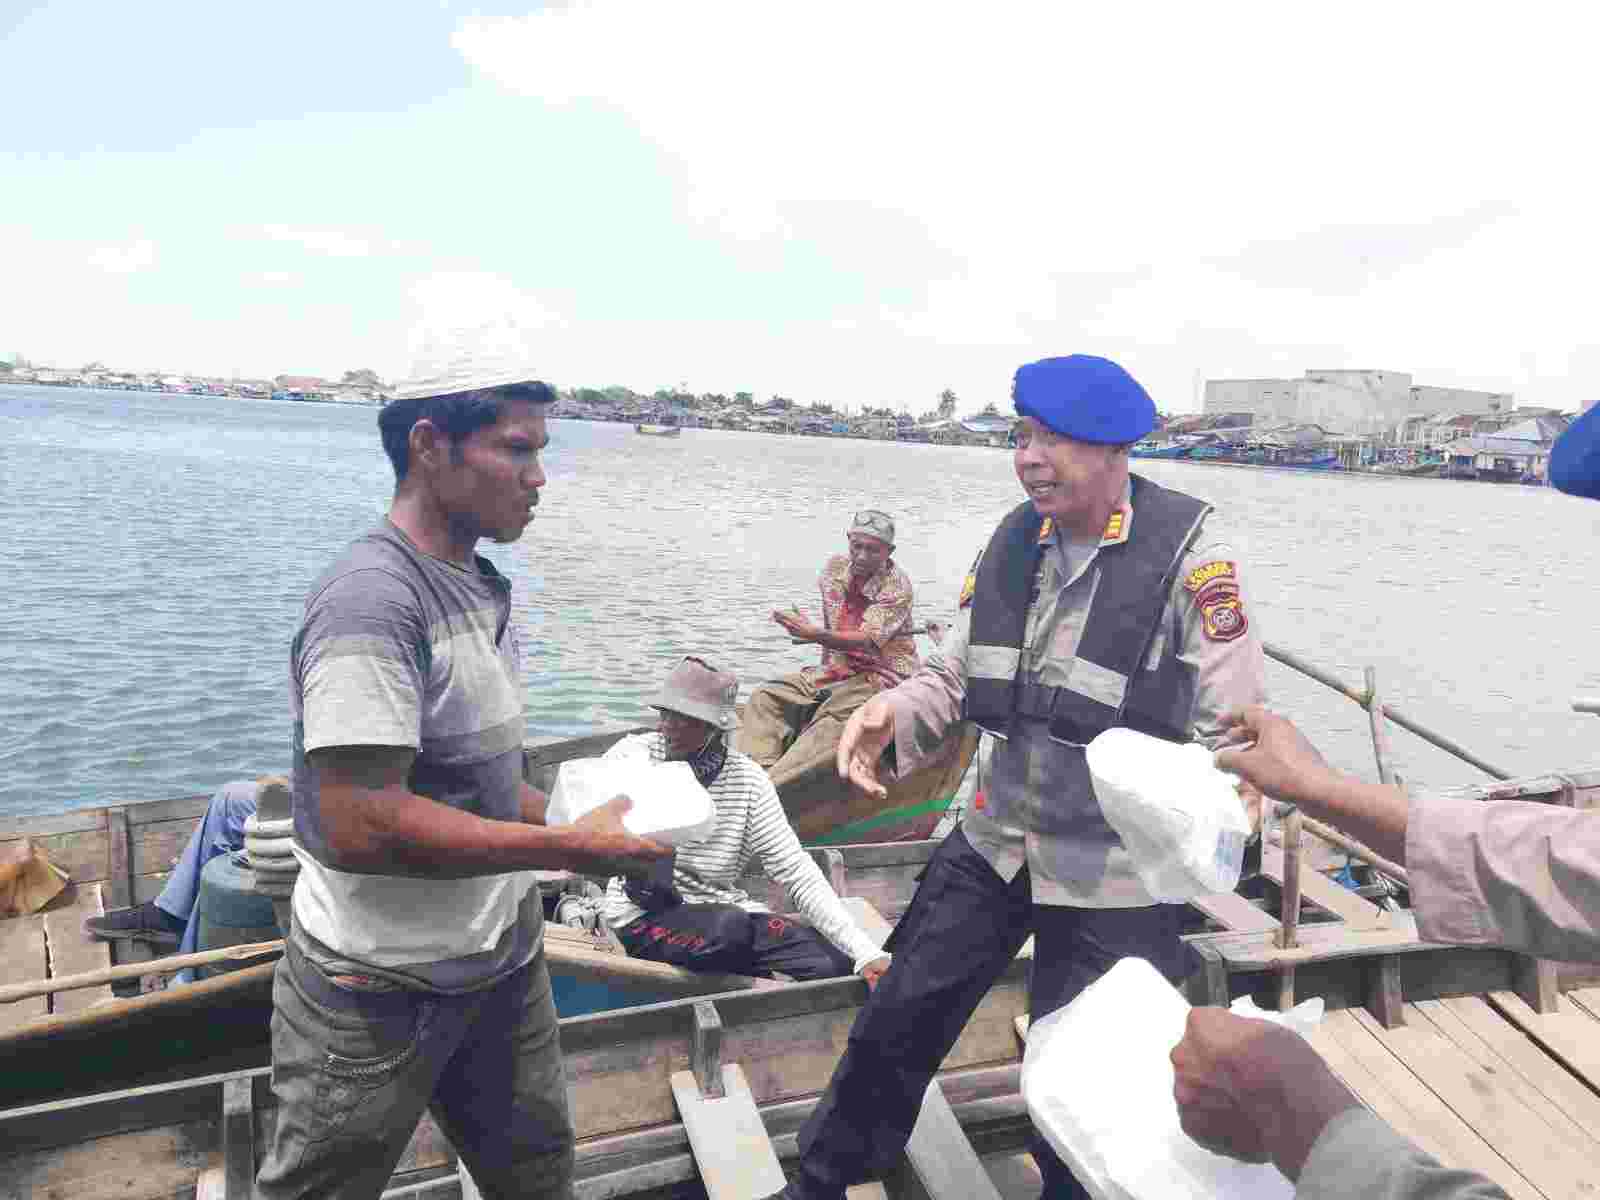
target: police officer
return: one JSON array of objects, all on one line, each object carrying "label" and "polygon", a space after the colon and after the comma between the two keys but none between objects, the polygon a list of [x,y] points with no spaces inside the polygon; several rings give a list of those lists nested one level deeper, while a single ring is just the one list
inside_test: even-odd
[{"label": "police officer", "polygon": [[[860,1014],[826,1093],[802,1131],[800,1172],[783,1194],[794,1200],[840,1200],[847,1185],[891,1170],[904,1150],[927,1084],[985,993],[1031,934],[1035,938],[1029,1009],[1035,1021],[1065,1004],[1122,956],[1144,956],[1175,981],[1187,972],[1179,931],[1180,906],[1154,904],[1095,802],[1083,748],[1099,731],[1121,724],[1174,741],[1220,738],[1224,714],[1264,696],[1263,658],[1236,552],[1206,527],[1210,505],[1129,473],[1129,447],[1153,430],[1157,413],[1147,392],[1120,366],[1101,357],[1074,355],[1026,364],[1015,373],[1016,473],[1028,499],[1000,521],[963,587],[959,619],[941,649],[909,680],[871,700],[847,724],[838,752],[839,773],[870,793],[880,793],[879,760],[892,746],[894,774],[912,772],[968,719],[997,738],[983,802],[941,843],[889,944],[894,961]],[[1046,1200],[1088,1195],[1041,1138],[1034,1138]]]}]

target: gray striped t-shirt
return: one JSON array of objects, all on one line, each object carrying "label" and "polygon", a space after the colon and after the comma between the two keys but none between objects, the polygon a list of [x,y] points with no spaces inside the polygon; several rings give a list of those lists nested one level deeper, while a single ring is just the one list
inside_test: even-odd
[{"label": "gray striped t-shirt", "polygon": [[518,641],[510,620],[510,582],[481,556],[472,571],[422,553],[391,523],[387,522],[353,543],[311,588],[291,653],[294,760],[295,849],[302,868],[293,894],[293,939],[312,961],[333,969],[375,974],[407,986],[453,993],[484,987],[526,963],[537,950],[542,932],[542,907],[531,871],[446,880],[345,872],[330,864],[316,774],[307,764],[307,752],[337,746],[407,746],[418,751],[407,785],[415,793],[489,819],[520,821],[524,723]]}]

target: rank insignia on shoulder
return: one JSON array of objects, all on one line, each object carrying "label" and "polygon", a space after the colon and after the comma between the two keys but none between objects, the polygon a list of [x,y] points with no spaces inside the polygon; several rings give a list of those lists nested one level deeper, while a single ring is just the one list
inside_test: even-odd
[{"label": "rank insignia on shoulder", "polygon": [[1101,547],[1121,544],[1127,541],[1131,533],[1132,513],[1130,508],[1124,507],[1112,513],[1100,543]]},{"label": "rank insignia on shoulder", "polygon": [[964,609],[970,607],[975,593],[976,579],[976,570],[965,576],[960,592],[958,603],[958,607]]},{"label": "rank insignia on shoulder", "polygon": [[1042,524],[1037,539],[1037,543],[1042,544],[1046,542],[1054,532],[1054,522],[1053,518],[1047,517]]}]

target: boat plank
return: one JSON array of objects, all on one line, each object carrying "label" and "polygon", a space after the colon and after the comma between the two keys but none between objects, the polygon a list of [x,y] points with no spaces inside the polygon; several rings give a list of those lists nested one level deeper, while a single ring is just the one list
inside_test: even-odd
[{"label": "boat plank", "polygon": [[[1389,928],[1388,915],[1376,905],[1314,870],[1302,870],[1299,875],[1302,899],[1337,916],[1352,931],[1380,930]],[[1261,874],[1282,886],[1284,879],[1283,850],[1280,846],[1263,845]]]},{"label": "boat plank", "polygon": [[1460,1042],[1452,1038],[1415,1005],[1407,1005],[1407,1022],[1388,1030],[1365,1010],[1350,1010],[1352,1017],[1472,1128],[1513,1168],[1547,1197],[1573,1200],[1592,1195],[1600,1181],[1600,1146],[1488,1048],[1464,1032]]},{"label": "boat plank", "polygon": [[195,831],[196,823],[191,817],[149,823],[132,827],[131,846],[131,865],[133,875],[170,871],[174,860],[182,854]]},{"label": "boat plank", "polygon": [[0,1187],[0,1200],[28,1200],[42,1196],[59,1196],[66,1200],[165,1200],[187,1190],[191,1195],[203,1171],[223,1166],[216,1118],[110,1136],[57,1148],[7,1157]]},{"label": "boat plank", "polygon": [[100,807],[92,807],[11,821],[0,827],[0,844],[23,837],[41,837],[105,829],[105,809]]},{"label": "boat plank", "polygon": [[749,1200],[774,1194],[785,1187],[785,1178],[748,1085],[737,1063],[722,1064],[722,1096],[704,1096],[692,1071],[675,1071],[669,1081],[708,1200]]},{"label": "boat plank", "polygon": [[1459,997],[1445,1000],[1419,1002],[1419,1008],[1459,1042],[1465,1033],[1478,1040],[1582,1129],[1600,1132],[1600,1097],[1545,1052],[1532,1040],[1479,997]]},{"label": "boat plank", "polygon": [[[84,930],[83,923],[86,918],[104,914],[101,883],[69,885],[69,897],[65,905],[58,902],[43,914],[45,937],[50,959],[49,978],[57,978],[108,968],[112,965],[109,944],[93,937]],[[50,1006],[52,1013],[62,1015],[77,1013],[114,997],[109,983],[98,986],[57,993],[52,996]]]},{"label": "boat plank", "polygon": [[1490,1004],[1572,1070],[1580,1075],[1593,1087],[1600,1088],[1600,1026],[1584,1011],[1565,996],[1559,997],[1557,1012],[1541,1014],[1535,1012],[1512,991],[1494,991],[1487,998]]},{"label": "boat plank", "polygon": [[1277,930],[1280,925],[1278,918],[1260,908],[1244,897],[1234,892],[1197,896],[1188,902],[1197,909],[1220,924],[1229,932],[1246,933],[1267,933]]},{"label": "boat plank", "polygon": [[1576,1007],[1595,1019],[1600,1020],[1600,988],[1594,987],[1575,988],[1567,992],[1567,997]]},{"label": "boat plank", "polygon": [[137,802],[126,805],[130,825],[136,829],[141,826],[170,820],[185,819],[194,822],[203,818],[208,808],[211,797],[203,793],[166,800]]},{"label": "boat plank", "polygon": [[1476,1171],[1497,1182],[1514,1200],[1541,1200],[1539,1191],[1401,1061],[1354,1015],[1360,1010],[1342,1010],[1327,1014],[1319,1029],[1340,1045],[1348,1060],[1365,1073],[1368,1087],[1375,1087],[1382,1100],[1377,1102],[1350,1078],[1345,1079],[1380,1117],[1443,1163]]},{"label": "boat plank", "polygon": [[[106,832],[103,828],[31,837],[34,844],[48,856],[51,862],[65,871],[73,881],[82,883],[104,880],[107,876],[108,841]],[[0,838],[0,851],[4,850],[6,843],[15,842],[20,838]]]},{"label": "boat plank", "polygon": [[920,1193],[932,1200],[1000,1200],[999,1193],[955,1115],[936,1078],[928,1083],[918,1116],[905,1150],[905,1169],[916,1179],[917,1189],[899,1189]]},{"label": "boat plank", "polygon": [[[34,914],[0,920],[0,984],[19,984],[45,978],[49,969],[43,915]],[[18,1027],[45,1016],[48,1011],[47,997],[36,996],[7,1004],[0,1004],[0,1031]]]}]

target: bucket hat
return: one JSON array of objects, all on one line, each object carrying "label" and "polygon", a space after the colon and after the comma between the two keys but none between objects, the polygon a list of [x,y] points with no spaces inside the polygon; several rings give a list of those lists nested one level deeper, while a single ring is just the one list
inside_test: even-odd
[{"label": "bucket hat", "polygon": [[731,673],[719,671],[695,656],[686,656],[671,670],[650,706],[699,719],[725,731],[734,730],[738,724],[735,708],[738,690],[738,679]]}]

